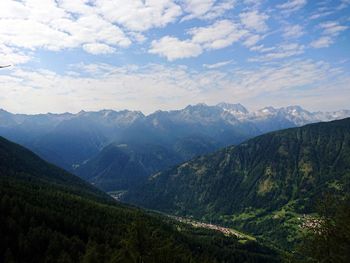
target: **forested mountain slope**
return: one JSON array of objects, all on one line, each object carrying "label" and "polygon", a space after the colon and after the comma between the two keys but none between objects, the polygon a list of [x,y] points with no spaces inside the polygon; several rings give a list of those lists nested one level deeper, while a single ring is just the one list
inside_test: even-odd
[{"label": "forested mountain slope", "polygon": [[29,184],[44,185],[53,185],[58,189],[68,192],[84,196],[98,200],[111,200],[109,196],[92,186],[88,183],[64,170],[44,161],[35,154],[23,147],[0,137],[0,178],[3,180],[20,180]]},{"label": "forested mountain slope", "polygon": [[295,238],[297,227],[303,214],[312,213],[315,200],[325,191],[344,193],[349,191],[350,171],[350,118],[342,120],[308,125],[300,128],[294,128],[266,134],[247,141],[237,146],[228,147],[213,154],[196,158],[171,169],[151,176],[145,185],[126,194],[123,200],[149,208],[160,210],[168,213],[192,216],[199,218],[236,226],[249,232],[276,240],[293,243]]},{"label": "forested mountain slope", "polygon": [[208,231],[197,231],[185,225],[168,220],[164,221],[163,217],[148,214],[141,210],[123,205],[117,203],[108,196],[80,179],[42,160],[34,154],[20,146],[0,137],[0,262],[24,262],[28,263],[49,262],[234,262],[273,262],[278,260],[277,254],[272,250],[255,242],[250,242],[243,244],[236,238],[226,237],[222,234]]},{"label": "forested mountain slope", "polygon": [[119,144],[113,143],[104,148],[97,156],[79,166],[75,171],[77,175],[96,186],[106,191],[127,190],[132,187],[147,180],[148,176],[154,173],[170,167],[183,161],[175,152],[159,145],[147,144]]}]

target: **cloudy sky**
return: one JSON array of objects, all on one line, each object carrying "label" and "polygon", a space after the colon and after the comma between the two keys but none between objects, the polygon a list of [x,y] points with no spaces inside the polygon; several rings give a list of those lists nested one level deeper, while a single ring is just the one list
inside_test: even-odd
[{"label": "cloudy sky", "polygon": [[300,105],[310,110],[332,110],[350,107],[350,0],[282,0],[278,1],[256,0],[53,0],[0,0],[0,65],[12,64],[10,68],[0,70],[0,107],[15,113],[76,112],[81,110],[126,109],[140,110],[147,113],[160,109],[174,109],[201,102],[215,104],[222,101],[243,104],[251,110],[270,105],[275,106]]}]

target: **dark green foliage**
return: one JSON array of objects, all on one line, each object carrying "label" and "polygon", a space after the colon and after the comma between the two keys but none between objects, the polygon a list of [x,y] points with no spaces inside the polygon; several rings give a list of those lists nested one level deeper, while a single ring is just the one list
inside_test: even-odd
[{"label": "dark green foliage", "polygon": [[141,210],[116,203],[103,193],[74,176],[43,161],[27,150],[0,137],[0,262],[23,262],[27,263],[54,262],[193,262],[270,262],[277,261],[278,257],[273,250],[263,247],[257,243],[249,244],[240,244],[236,238],[229,238],[217,233],[210,233],[199,235],[190,228],[182,227],[180,233],[177,224],[168,220],[164,222],[163,216],[150,215]]},{"label": "dark green foliage", "polygon": [[350,167],[350,118],[326,123],[320,123],[271,133],[257,137],[235,147],[229,147],[210,155],[197,158],[164,172],[151,176],[146,184],[141,187],[130,192],[125,196],[125,200],[145,207],[181,215],[192,215],[203,220],[234,226],[259,236],[275,241],[280,245],[289,247],[297,241],[300,235],[299,218],[305,213],[312,213],[315,199],[324,191],[343,193],[349,191]]},{"label": "dark green foliage", "polygon": [[173,147],[173,149],[177,154],[183,161],[189,160],[195,157],[200,155],[207,154],[214,151],[218,148],[219,144],[209,137],[194,135],[190,136],[188,136],[180,139],[176,141]]},{"label": "dark green foliage", "polygon": [[182,160],[175,152],[171,151],[164,147],[158,145],[144,144],[118,144],[114,143],[107,146],[95,157],[78,167],[74,172],[82,178],[105,191],[126,190],[146,180],[148,176],[163,169],[168,168],[178,163]]},{"label": "dark green foliage", "polygon": [[210,144],[210,138],[204,138],[197,136],[190,136],[181,139],[176,142],[174,146],[165,147],[157,144],[127,143],[112,143],[104,148],[94,157],[78,166],[74,171],[75,174],[99,188],[107,192],[114,191],[126,191],[146,181],[148,176],[154,173],[167,169],[193,157],[202,154],[211,152],[215,149],[214,142]]},{"label": "dark green foliage", "polygon": [[345,198],[328,195],[324,195],[318,202],[317,208],[318,216],[309,220],[316,223],[312,226],[307,227],[303,237],[303,241],[299,247],[295,257],[297,262],[326,262],[343,263],[350,262],[350,199],[349,195]]},{"label": "dark green foliage", "polygon": [[[63,255],[70,262],[110,262],[114,254],[121,253],[126,249],[128,253],[148,257],[146,262],[152,262],[164,242],[169,238],[172,251],[177,253],[172,254],[174,261],[183,261],[187,258],[192,258],[191,251],[180,243],[177,251],[174,234],[163,226],[161,222],[136,210],[109,205],[104,205],[78,197],[43,187],[36,189],[30,185],[1,180],[1,246],[1,255],[12,253],[12,257],[18,262],[60,262]],[[132,234],[137,220],[142,223],[142,232],[138,237]],[[141,247],[124,247],[125,244],[135,242],[147,246],[147,256]]]},{"label": "dark green foliage", "polygon": [[67,191],[75,193],[85,197],[93,198],[97,200],[112,200],[109,196],[77,177],[53,165],[46,162],[30,151],[19,145],[12,143],[4,138],[0,137],[0,178],[8,177],[20,179],[24,181],[35,183],[37,185],[43,185],[48,183],[64,191]]}]

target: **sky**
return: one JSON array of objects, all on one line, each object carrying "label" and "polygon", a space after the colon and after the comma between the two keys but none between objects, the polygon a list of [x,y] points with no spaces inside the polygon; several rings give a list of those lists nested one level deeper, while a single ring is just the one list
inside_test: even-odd
[{"label": "sky", "polygon": [[182,108],[189,104],[204,103],[211,105],[221,102],[241,103],[251,110],[269,106],[279,107],[291,105],[299,105],[311,111],[327,111],[350,108],[350,0],[283,0],[277,1],[255,0],[52,0],[0,0],[0,65],[13,65],[7,69],[0,69],[0,108],[15,113],[77,112],[81,110],[122,109],[139,110],[147,114],[160,109],[165,110]]}]

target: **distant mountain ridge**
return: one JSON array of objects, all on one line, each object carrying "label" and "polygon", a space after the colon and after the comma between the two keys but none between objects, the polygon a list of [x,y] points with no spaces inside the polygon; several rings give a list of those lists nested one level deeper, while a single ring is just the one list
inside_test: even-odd
[{"label": "distant mountain ridge", "polygon": [[[250,111],[240,103],[234,104],[222,102],[211,106],[204,103],[200,103],[195,105],[189,105],[183,109],[166,111],[162,110],[146,115],[139,111],[124,110],[118,111],[105,109],[98,111],[81,111],[75,114],[66,112],[68,113],[55,114],[51,113],[43,114],[13,114],[3,109],[0,109],[0,127],[10,127],[16,125],[36,124],[48,127],[54,127],[62,122],[72,119],[83,118],[92,118],[99,119],[100,124],[105,126],[124,127],[128,126],[136,121],[140,119],[146,119],[151,120],[159,116],[167,114],[172,116],[176,116],[178,120],[190,122],[194,118],[200,118],[201,122],[205,120],[210,121],[210,116],[215,119],[223,113],[222,111],[229,113],[232,121],[232,116],[241,122],[265,119],[278,116],[282,116],[294,123],[296,125],[302,125],[314,122],[328,121],[350,117],[350,110],[345,109],[341,110],[325,112],[320,111],[314,112],[308,111],[297,105],[278,108],[270,106],[254,111]],[[220,116],[229,122],[229,117]]]},{"label": "distant mountain ridge", "polygon": [[[107,178],[99,173],[109,167],[115,167],[116,163],[94,169],[97,174],[81,174],[82,168],[97,159],[104,159],[106,152],[102,150],[112,144],[116,145],[121,144],[132,145],[136,154],[126,153],[129,157],[138,158],[144,155],[143,147],[147,144],[151,148],[161,147],[164,154],[162,160],[153,155],[154,159],[146,158],[147,162],[137,159],[136,163],[142,163],[142,169],[129,173],[129,177],[137,177],[145,172],[155,171],[159,168],[166,168],[200,155],[209,153],[230,145],[236,145],[248,139],[267,132],[303,125],[309,123],[343,118],[350,115],[350,110],[323,113],[321,112],[312,113],[297,106],[291,106],[277,109],[272,107],[267,107],[260,110],[251,112],[240,104],[221,103],[212,106],[202,103],[195,105],[190,105],[180,110],[158,111],[145,116],[142,112],[125,110],[121,111],[105,110],[94,112],[82,111],[78,113],[46,114],[29,115],[23,114],[12,114],[0,109],[0,135],[27,147],[44,159],[85,178]],[[113,176],[109,171],[107,177],[118,182],[120,170],[116,169]],[[106,186],[105,190],[110,189],[104,181],[91,181],[91,182]],[[153,169],[155,162],[159,164],[157,169]],[[108,158],[115,161],[120,162],[115,158]],[[166,161],[169,157],[173,162]],[[159,160],[164,161],[163,165]]]}]

